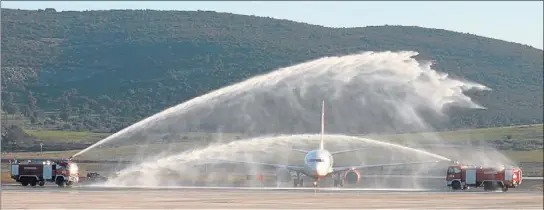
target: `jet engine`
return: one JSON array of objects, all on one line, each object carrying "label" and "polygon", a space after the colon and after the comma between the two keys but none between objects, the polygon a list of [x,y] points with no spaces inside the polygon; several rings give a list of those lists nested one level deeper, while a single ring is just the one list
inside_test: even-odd
[{"label": "jet engine", "polygon": [[276,174],[278,182],[291,182],[292,180],[291,172],[289,170],[285,169],[279,169]]},{"label": "jet engine", "polygon": [[344,181],[348,183],[346,184],[358,184],[360,180],[360,172],[356,170],[349,170],[345,172],[344,177]]}]

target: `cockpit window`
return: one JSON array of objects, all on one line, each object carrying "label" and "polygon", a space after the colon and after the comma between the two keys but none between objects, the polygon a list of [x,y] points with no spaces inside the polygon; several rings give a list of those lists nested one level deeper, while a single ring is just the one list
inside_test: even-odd
[{"label": "cockpit window", "polygon": [[324,162],[324,160],[322,159],[308,159],[308,162]]}]

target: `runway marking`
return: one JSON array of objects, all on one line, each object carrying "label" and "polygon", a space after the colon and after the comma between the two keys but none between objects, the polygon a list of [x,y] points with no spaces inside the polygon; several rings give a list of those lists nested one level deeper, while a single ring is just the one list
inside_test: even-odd
[{"label": "runway marking", "polygon": [[433,191],[433,189],[429,189],[421,188],[420,189],[414,188],[323,188],[301,187],[296,188],[294,187],[221,187],[191,186],[118,186],[96,185],[91,185],[87,186],[81,186],[84,187],[94,188],[115,189],[158,189],[156,190],[165,189],[187,189],[222,190],[263,190],[267,191],[282,190],[302,190],[306,191],[310,190],[327,191],[388,191],[411,192],[424,192]]}]

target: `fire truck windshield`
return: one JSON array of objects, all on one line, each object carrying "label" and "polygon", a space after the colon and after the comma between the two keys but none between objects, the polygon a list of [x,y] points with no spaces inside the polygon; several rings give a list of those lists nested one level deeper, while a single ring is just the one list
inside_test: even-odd
[{"label": "fire truck windshield", "polygon": [[451,168],[448,168],[447,174],[456,174],[461,172],[462,171],[458,168],[454,167],[449,167]]}]

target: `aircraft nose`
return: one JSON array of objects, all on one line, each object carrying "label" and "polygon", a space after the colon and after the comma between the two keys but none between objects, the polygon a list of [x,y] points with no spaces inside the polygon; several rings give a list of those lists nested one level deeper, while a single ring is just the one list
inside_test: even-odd
[{"label": "aircraft nose", "polygon": [[317,166],[316,171],[319,176],[323,176],[327,175],[327,170],[326,168],[321,166],[322,167],[318,167]]},{"label": "aircraft nose", "polygon": [[324,170],[319,170],[318,173],[319,176],[326,176],[327,174],[328,173]]}]

